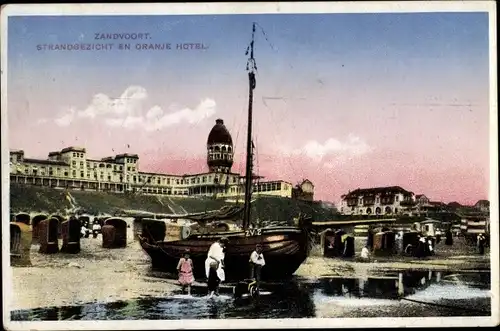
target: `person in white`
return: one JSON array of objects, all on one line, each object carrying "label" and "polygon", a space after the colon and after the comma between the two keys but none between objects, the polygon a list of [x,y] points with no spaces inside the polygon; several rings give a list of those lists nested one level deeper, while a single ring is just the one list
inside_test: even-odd
[{"label": "person in white", "polygon": [[262,246],[261,244],[257,244],[255,250],[251,253],[249,263],[250,261],[250,267],[251,273],[250,278],[255,279],[258,283],[260,280],[261,270],[264,265],[265,267],[265,261],[264,257],[262,253]]},{"label": "person in white", "polygon": [[86,235],[87,229],[83,224],[81,227],[81,235],[80,237],[82,238]]},{"label": "person in white", "polygon": [[93,234],[93,238],[97,238],[97,236],[99,232],[101,229],[101,227],[99,223],[98,222],[94,222],[93,227],[92,225]]},{"label": "person in white", "polygon": [[221,282],[225,281],[224,262],[225,254],[224,249],[228,241],[227,237],[222,237],[216,242],[211,245],[209,249],[205,263],[205,267],[207,279],[209,278],[210,265],[213,263],[217,263],[217,275]]},{"label": "person in white", "polygon": [[369,258],[369,251],[367,246],[364,246],[361,251],[361,259],[366,260],[370,259]]}]

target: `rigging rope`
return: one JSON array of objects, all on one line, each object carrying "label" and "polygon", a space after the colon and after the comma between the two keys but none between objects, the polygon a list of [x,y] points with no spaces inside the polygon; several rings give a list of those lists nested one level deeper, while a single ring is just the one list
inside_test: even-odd
[{"label": "rigging rope", "polygon": [[[258,26],[260,29],[264,37],[273,51],[277,52],[277,48],[271,43],[263,27],[259,24],[255,22],[256,26]],[[288,163],[295,178],[296,176],[297,178],[297,172],[294,166],[290,156],[289,156],[287,157],[286,158]],[[276,124],[279,123],[275,118],[273,114],[272,109],[268,107],[266,103],[264,102],[263,102],[266,107],[270,110],[269,112],[271,116],[272,123]],[[275,131],[274,129],[272,133],[272,138],[274,142],[275,146],[277,146],[277,140],[275,134],[276,129]],[[285,104],[287,103],[285,99],[286,98],[278,98],[285,102]],[[301,165],[302,174],[305,173]],[[292,121],[292,127],[296,126],[293,123],[293,119]],[[258,72],[257,71],[257,75],[260,76]],[[288,66],[292,67],[290,64]],[[263,100],[264,101],[264,97]]]}]

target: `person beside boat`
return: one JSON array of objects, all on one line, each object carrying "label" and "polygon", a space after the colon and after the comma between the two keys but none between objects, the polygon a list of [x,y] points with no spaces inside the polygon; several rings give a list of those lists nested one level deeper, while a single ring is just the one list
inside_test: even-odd
[{"label": "person beside boat", "polygon": [[186,249],[182,258],[180,258],[177,268],[179,276],[179,283],[181,284],[183,294],[187,290],[187,294],[190,295],[191,293],[191,286],[194,281],[193,271],[194,269],[193,263],[190,257],[190,250]]},{"label": "person beside boat", "polygon": [[219,297],[219,288],[221,280],[220,279],[217,272],[218,268],[218,264],[216,262],[212,262],[209,268],[207,285],[208,289],[208,294],[211,298],[214,294]]},{"label": "person beside boat", "polygon": [[249,262],[250,264],[250,279],[253,279],[259,283],[261,278],[261,271],[262,269],[265,265],[265,260],[262,251],[262,246],[261,244],[257,244],[255,250],[251,253]]},{"label": "person beside boat", "polygon": [[[211,245],[209,249],[205,263],[205,269],[207,278],[210,284],[214,284],[216,283],[213,279],[211,283],[210,280],[214,278],[214,271],[218,279],[218,283],[216,287],[214,287],[212,292],[218,293],[218,285],[225,280],[224,264],[225,252],[226,244],[228,243],[228,239],[226,237],[222,237],[216,242]],[[212,271],[212,278],[211,276]]]}]

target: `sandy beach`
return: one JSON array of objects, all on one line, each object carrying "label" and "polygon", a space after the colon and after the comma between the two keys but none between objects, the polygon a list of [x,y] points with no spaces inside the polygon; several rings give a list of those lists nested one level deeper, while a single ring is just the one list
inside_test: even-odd
[{"label": "sandy beach", "polygon": [[[39,245],[31,245],[31,267],[11,267],[13,282],[12,286],[13,292],[10,310],[54,306],[75,305],[91,302],[107,302],[132,299],[144,296],[161,297],[167,296],[179,288],[174,281],[168,281],[151,272],[149,258],[142,250],[138,242],[134,240],[132,229],[129,228],[127,247],[122,249],[102,249],[102,237],[81,239],[82,252],[76,255],[66,254],[45,255],[38,253]],[[328,276],[365,277],[389,270],[416,269],[450,271],[457,270],[489,269],[489,253],[482,256],[473,253],[475,248],[457,244],[453,256],[442,245],[442,255],[420,260],[408,258],[375,258],[370,262],[363,263],[352,260],[333,259],[316,256],[309,257],[296,272],[296,276],[314,279]]]}]

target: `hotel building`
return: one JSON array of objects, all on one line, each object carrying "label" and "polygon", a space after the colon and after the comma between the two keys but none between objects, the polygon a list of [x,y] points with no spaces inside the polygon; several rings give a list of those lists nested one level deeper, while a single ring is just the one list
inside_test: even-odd
[{"label": "hotel building", "polygon": [[415,205],[415,197],[414,193],[406,190],[398,186],[392,186],[390,187],[364,188],[364,189],[359,188],[344,195],[342,195],[341,200],[340,213],[346,215],[391,215],[406,214],[410,215]]},{"label": "hotel building", "polygon": [[[232,139],[222,119],[217,119],[215,125],[210,132],[207,141],[207,163],[209,171],[205,173],[180,175],[144,172],[139,171],[139,156],[135,154],[121,154],[100,159],[95,159],[88,156],[85,148],[77,147],[67,147],[60,151],[50,152],[47,159],[38,159],[26,158],[22,150],[10,151],[10,182],[63,189],[118,192],[140,192],[146,194],[153,194],[179,196],[202,196],[235,197],[243,196],[244,192],[245,177],[239,174],[231,172],[234,154]],[[291,183],[282,180],[268,181],[260,181],[261,177],[255,177],[253,188],[253,195],[266,195],[301,198],[312,200],[314,187],[310,181],[305,180],[295,188]]]}]

